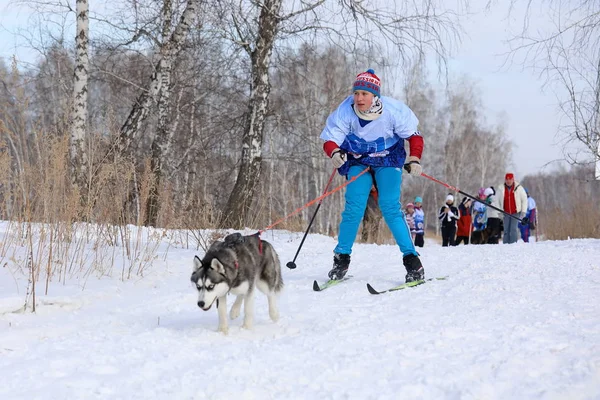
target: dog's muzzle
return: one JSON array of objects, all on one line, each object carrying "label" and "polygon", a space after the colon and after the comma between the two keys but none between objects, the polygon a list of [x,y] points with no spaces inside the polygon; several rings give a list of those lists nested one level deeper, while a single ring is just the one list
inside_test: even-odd
[{"label": "dog's muzzle", "polygon": [[206,303],[203,301],[198,301],[197,305],[203,310],[206,311],[210,310],[210,307],[211,309],[213,303],[216,302],[218,308],[219,303],[219,299],[215,299],[212,303],[207,306],[206,307]]}]

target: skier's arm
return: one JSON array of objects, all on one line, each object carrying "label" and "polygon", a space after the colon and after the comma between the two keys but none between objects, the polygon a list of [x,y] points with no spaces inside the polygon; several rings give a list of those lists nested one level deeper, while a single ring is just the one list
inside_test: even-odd
[{"label": "skier's arm", "polygon": [[406,140],[409,142],[410,156],[406,160],[405,169],[412,175],[420,176],[422,172],[422,168],[420,162],[421,157],[424,146],[424,142],[422,137],[418,131],[411,136]]},{"label": "skier's arm", "polygon": [[410,157],[407,158],[407,161],[411,161],[411,157],[417,160],[417,162],[421,158],[424,147],[424,141],[422,137],[419,132],[416,132],[406,140],[409,142],[410,153]]}]

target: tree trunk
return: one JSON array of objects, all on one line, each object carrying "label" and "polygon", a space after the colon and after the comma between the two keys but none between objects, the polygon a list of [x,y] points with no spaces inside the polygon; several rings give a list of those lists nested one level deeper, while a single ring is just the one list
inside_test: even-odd
[{"label": "tree trunk", "polygon": [[146,219],[144,222],[145,226],[156,226],[157,224],[159,209],[159,191],[162,184],[162,178],[164,174],[165,161],[165,157],[169,152],[170,142],[171,144],[169,126],[171,114],[171,76],[174,59],[176,55],[169,51],[170,46],[168,40],[170,33],[172,18],[172,0],[164,0],[162,10],[162,39],[163,43],[168,43],[165,47],[166,53],[162,59],[160,64],[161,72],[157,77],[160,81],[158,84],[157,105],[158,117],[156,133],[151,145],[151,159],[150,164],[153,176],[153,183],[150,189],[146,207]]},{"label": "tree trunk", "polygon": [[174,61],[181,50],[192,25],[196,18],[198,12],[199,0],[188,0],[185,8],[175,29],[170,33],[172,13],[172,0],[164,0],[162,9],[163,29],[162,34],[163,40],[159,53],[159,57],[150,81],[149,89],[140,94],[120,132],[119,152],[128,152],[133,141],[139,134],[142,125],[150,114],[155,103],[158,103],[158,128],[151,146],[151,167],[154,178],[146,206],[145,225],[156,225],[159,207],[159,198],[158,193],[164,172],[163,167],[164,156],[169,153],[169,148],[171,141],[169,123],[171,104],[171,73]]},{"label": "tree trunk", "polygon": [[162,184],[162,178],[165,173],[165,156],[169,154],[172,141],[170,133],[171,96],[171,81],[172,63],[165,63],[161,76],[161,82],[157,105],[158,115],[157,131],[151,146],[151,167],[154,178],[152,186],[150,190],[148,199],[145,226],[156,226],[158,217],[159,207],[159,191]]},{"label": "tree trunk", "polygon": [[141,93],[138,97],[126,121],[121,128],[119,150],[123,152],[128,151],[131,144],[138,134],[142,124],[146,119],[150,113],[165,80],[163,75],[172,65],[175,58],[181,49],[193,22],[196,18],[198,12],[199,0],[188,0],[184,11],[181,16],[180,20],[170,37],[160,48],[160,55],[154,71],[150,79],[149,89]]},{"label": "tree trunk", "polygon": [[268,106],[268,101],[270,89],[269,68],[274,43],[280,21],[278,14],[283,0],[265,0],[260,15],[258,33],[254,49],[251,53],[252,84],[247,118],[242,139],[242,154],[237,179],[220,222],[220,227],[242,228],[247,223],[251,205],[261,176],[262,166],[262,149],[264,129]]},{"label": "tree trunk", "polygon": [[77,17],[76,32],[76,59],[74,71],[74,92],[73,115],[71,129],[70,154],[70,158],[72,169],[72,182],[78,187],[83,188],[85,184],[85,179],[87,172],[87,156],[85,146],[85,140],[87,132],[88,108],[88,82],[89,60],[88,53],[89,31],[89,18],[88,20],[89,7],[88,0],[76,0],[76,11]]}]

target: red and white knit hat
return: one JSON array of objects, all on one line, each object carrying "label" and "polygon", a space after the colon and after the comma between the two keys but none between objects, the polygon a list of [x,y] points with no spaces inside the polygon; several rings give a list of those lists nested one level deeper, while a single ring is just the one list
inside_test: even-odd
[{"label": "red and white knit hat", "polygon": [[353,92],[360,90],[367,91],[372,93],[376,96],[380,97],[381,82],[380,78],[376,76],[373,69],[368,69],[368,70],[357,75],[353,87]]}]

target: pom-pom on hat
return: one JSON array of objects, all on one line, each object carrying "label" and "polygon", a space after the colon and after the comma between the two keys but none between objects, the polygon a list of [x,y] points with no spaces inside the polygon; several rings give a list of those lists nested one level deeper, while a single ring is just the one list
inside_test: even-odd
[{"label": "pom-pom on hat", "polygon": [[376,76],[373,69],[368,69],[368,70],[357,75],[353,87],[353,92],[360,90],[367,91],[372,93],[376,96],[380,97],[381,82],[380,78]]}]

